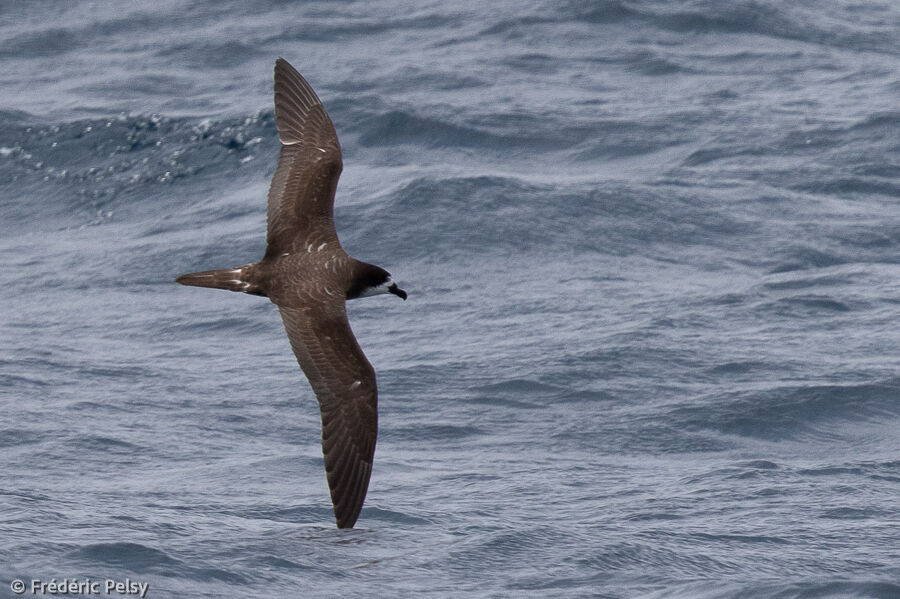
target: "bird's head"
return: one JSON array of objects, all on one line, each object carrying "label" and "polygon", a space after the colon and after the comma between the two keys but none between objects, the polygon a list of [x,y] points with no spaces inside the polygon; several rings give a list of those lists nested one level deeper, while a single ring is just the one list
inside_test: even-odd
[{"label": "bird's head", "polygon": [[382,294],[393,294],[404,300],[407,300],[407,293],[392,280],[390,273],[379,267],[369,264],[359,262],[357,266],[352,284],[346,295],[348,300]]}]

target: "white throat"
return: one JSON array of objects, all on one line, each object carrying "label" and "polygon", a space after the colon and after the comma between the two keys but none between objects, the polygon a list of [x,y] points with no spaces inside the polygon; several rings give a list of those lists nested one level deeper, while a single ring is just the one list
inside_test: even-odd
[{"label": "white throat", "polygon": [[382,294],[386,294],[390,293],[389,288],[394,284],[390,276],[385,282],[380,285],[374,287],[370,287],[364,290],[357,298],[368,297]]}]

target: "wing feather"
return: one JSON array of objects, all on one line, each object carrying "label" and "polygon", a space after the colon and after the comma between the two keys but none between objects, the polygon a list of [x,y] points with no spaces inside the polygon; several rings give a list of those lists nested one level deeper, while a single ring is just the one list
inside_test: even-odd
[{"label": "wing feather", "polygon": [[319,302],[300,307],[279,306],[288,337],[301,368],[309,380],[320,405],[323,429],[322,442],[326,471],[338,527],[348,528],[354,525],[364,502],[371,473],[377,434],[377,388],[374,370],[362,351],[349,325],[343,299],[332,302]]},{"label": "wing feather", "polygon": [[276,60],[274,79],[276,125],[282,145],[276,170],[269,189],[267,215],[267,256],[295,251],[307,242],[338,242],[333,221],[334,196],[342,167],[342,153],[333,124],[316,94],[302,76],[283,58]]}]

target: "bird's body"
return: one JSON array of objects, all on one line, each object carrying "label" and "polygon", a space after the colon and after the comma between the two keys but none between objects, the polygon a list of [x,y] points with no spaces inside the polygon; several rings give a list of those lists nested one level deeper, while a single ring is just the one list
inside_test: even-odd
[{"label": "bird's body", "polygon": [[322,443],[327,475],[338,527],[351,528],[357,519],[368,488],[377,433],[377,391],[375,373],[355,339],[347,319],[345,300],[390,292],[406,300],[406,293],[397,287],[386,270],[350,257],[341,247],[333,222],[333,200],[342,166],[341,150],[332,122],[311,87],[287,61],[278,58],[275,68],[275,94],[276,122],[282,146],[279,161],[269,190],[267,217],[267,248],[262,261],[240,267],[185,274],[175,281],[187,285],[225,289],[269,297],[278,306],[292,348],[318,399],[323,423]]}]

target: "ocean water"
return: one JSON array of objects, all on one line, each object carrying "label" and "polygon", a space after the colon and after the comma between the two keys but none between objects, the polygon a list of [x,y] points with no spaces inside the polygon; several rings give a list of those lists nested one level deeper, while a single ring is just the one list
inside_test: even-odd
[{"label": "ocean water", "polygon": [[[678,0],[278,2],[43,0],[0,3],[0,463],[0,597],[14,597],[13,580],[27,584],[24,596],[48,596],[31,581],[149,583],[148,597],[319,597],[900,598],[900,5],[891,0],[749,1]],[[335,208],[339,233],[349,253],[387,268],[410,295],[407,303],[385,296],[350,303],[352,327],[380,377],[380,437],[367,501],[355,530],[335,529],[322,465],[317,404],[292,355],[276,309],[264,298],[176,286],[178,273],[254,262],[265,250],[265,195],[278,150],[270,88],[275,57],[288,58],[315,87],[336,125],[346,161]],[[128,596],[102,587],[66,596]]]}]

